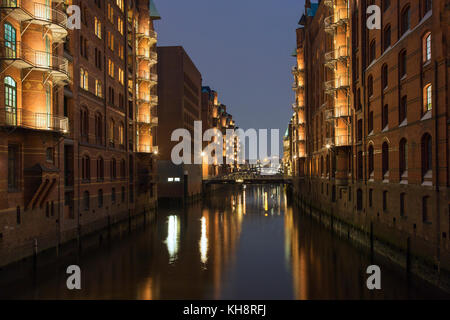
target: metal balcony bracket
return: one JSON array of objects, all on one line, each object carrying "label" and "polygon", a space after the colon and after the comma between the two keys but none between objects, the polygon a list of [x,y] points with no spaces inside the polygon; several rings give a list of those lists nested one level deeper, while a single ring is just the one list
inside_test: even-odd
[{"label": "metal balcony bracket", "polygon": [[2,23],[11,15],[14,10],[11,10],[10,12],[6,14],[4,18],[1,20],[0,19],[0,24],[4,24]]},{"label": "metal balcony bracket", "polygon": [[35,68],[33,67],[31,67],[25,76],[21,79],[22,83],[23,83]]},{"label": "metal balcony bracket", "polygon": [[12,66],[14,62],[10,62],[12,63],[7,64],[6,68],[0,72],[0,75],[2,75]]},{"label": "metal balcony bracket", "polygon": [[46,79],[45,77],[43,84],[44,82],[44,85],[46,85],[50,78],[52,74],[50,73],[52,72],[48,72],[47,77],[46,75]]},{"label": "metal balcony bracket", "polygon": [[32,21],[30,21],[26,23],[26,25],[21,32],[21,36],[23,36],[23,35],[27,30],[32,23]]}]

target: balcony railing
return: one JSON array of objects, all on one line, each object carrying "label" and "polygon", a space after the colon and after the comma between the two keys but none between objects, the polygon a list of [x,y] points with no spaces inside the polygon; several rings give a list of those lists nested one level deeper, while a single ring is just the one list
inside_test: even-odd
[{"label": "balcony railing", "polygon": [[299,90],[303,90],[304,89],[304,85],[303,84],[299,84],[295,82],[294,82],[292,86],[292,89],[295,91]]},{"label": "balcony railing", "polygon": [[138,72],[138,77],[137,75],[138,80],[142,81],[146,81],[150,82],[157,83],[158,79],[158,78],[157,74],[148,72],[149,71],[142,71]]},{"label": "balcony railing", "polygon": [[45,113],[38,113],[26,110],[19,108],[18,109],[12,108],[4,108],[0,110],[0,125],[10,127],[20,127],[30,129],[48,131],[53,131],[65,134],[69,133],[69,119],[66,117],[57,116]]},{"label": "balcony railing", "polygon": [[348,57],[348,53],[347,46],[340,46],[339,48],[329,52],[325,53],[325,60],[326,62],[330,62],[335,61],[339,59],[347,59]]},{"label": "balcony railing", "polygon": [[293,110],[296,112],[303,110],[304,110],[305,106],[302,104],[293,103],[292,106]]},{"label": "balcony railing", "polygon": [[157,116],[145,114],[138,114],[137,119],[138,122],[140,123],[147,124],[153,126],[157,126],[159,122]]},{"label": "balcony railing", "polygon": [[327,81],[325,83],[325,91],[328,93],[343,89],[347,89],[349,86],[349,78],[347,74],[345,74],[337,77],[336,79]]},{"label": "balcony railing", "polygon": [[156,42],[157,40],[157,33],[153,30],[151,30],[147,28],[148,29],[144,29],[136,34],[138,38],[143,38],[148,39],[152,42]]},{"label": "balcony railing", "polygon": [[53,32],[53,41],[58,42],[62,40],[68,33],[67,29],[68,29],[67,25],[68,17],[66,13],[60,9],[49,6],[42,3],[38,3],[33,1],[13,0],[0,0],[0,10],[9,11],[12,18],[21,21],[28,21],[37,24],[44,25]]},{"label": "balcony railing", "polygon": [[137,152],[139,153],[143,153],[158,154],[159,148],[158,150],[158,146],[154,146],[148,145],[139,144],[138,146],[137,144]]},{"label": "balcony railing", "polygon": [[153,64],[157,63],[157,53],[148,49],[144,48],[138,48],[137,53],[137,55],[138,59],[145,60],[146,60]]},{"label": "balcony railing", "polygon": [[31,68],[31,67],[51,72],[57,82],[64,80],[69,80],[69,63],[67,59],[63,57],[51,55],[52,54],[42,51],[38,51],[31,48],[22,42],[0,41],[0,60],[7,60],[12,62],[15,67],[20,68]]},{"label": "balcony railing", "polygon": [[351,145],[351,136],[349,135],[337,135],[337,136],[329,138],[325,138],[325,146],[336,147],[340,147],[347,146]]}]

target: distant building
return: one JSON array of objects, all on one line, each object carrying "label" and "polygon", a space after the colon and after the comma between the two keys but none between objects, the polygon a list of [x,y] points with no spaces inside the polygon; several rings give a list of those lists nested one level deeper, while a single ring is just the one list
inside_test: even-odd
[{"label": "distant building", "polygon": [[179,143],[171,141],[172,132],[177,129],[186,129],[190,132],[192,140],[191,149],[194,153],[194,122],[202,119],[201,99],[202,76],[182,46],[171,46],[169,47],[158,47],[158,93],[160,109],[158,113],[159,123],[157,133],[159,141],[163,141],[159,148],[158,177],[159,175],[158,194],[159,199],[194,197],[200,194],[202,190],[202,165],[187,164],[175,165],[172,161],[171,154],[173,147]]}]

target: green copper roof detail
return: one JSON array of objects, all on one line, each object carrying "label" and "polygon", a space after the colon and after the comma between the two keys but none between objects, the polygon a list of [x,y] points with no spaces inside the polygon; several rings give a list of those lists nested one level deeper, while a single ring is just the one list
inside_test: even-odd
[{"label": "green copper roof detail", "polygon": [[155,5],[153,0],[150,0],[149,3],[150,14],[150,18],[154,20],[160,20],[161,18],[161,17]]}]

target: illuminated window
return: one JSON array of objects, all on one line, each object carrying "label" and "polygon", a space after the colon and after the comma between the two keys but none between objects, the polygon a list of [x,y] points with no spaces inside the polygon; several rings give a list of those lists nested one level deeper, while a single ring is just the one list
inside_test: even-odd
[{"label": "illuminated window", "polygon": [[423,112],[425,113],[431,110],[432,110],[432,86],[433,85],[429,84],[425,86],[423,92],[424,97],[423,108]]},{"label": "illuminated window", "polygon": [[168,178],[168,182],[174,182],[174,178]]},{"label": "illuminated window", "polygon": [[102,83],[98,80],[96,80],[96,93],[95,91],[96,96],[101,98],[103,97],[102,88]]},{"label": "illuminated window", "polygon": [[16,115],[17,101],[17,88],[16,81],[12,78],[8,76],[4,78],[5,94],[5,102],[6,112],[11,114],[11,119],[8,119],[14,122],[10,124],[16,124],[16,118],[15,120]]},{"label": "illuminated window", "polygon": [[119,81],[123,86],[124,84],[124,71],[120,68],[118,68]]},{"label": "illuminated window", "polygon": [[96,16],[94,19],[94,26],[95,30],[94,31],[96,36],[100,39],[102,39],[102,27],[101,23],[97,18]]},{"label": "illuminated window", "polygon": [[114,23],[114,10],[110,4],[108,2],[108,7],[107,5],[108,11],[108,20],[112,23]]},{"label": "illuminated window", "polygon": [[428,33],[424,36],[423,41],[423,62],[425,63],[431,60],[431,51],[432,53],[431,44],[431,33]]},{"label": "illuminated window", "polygon": [[121,124],[119,126],[119,143],[120,145],[124,145],[124,126],[125,125]]},{"label": "illuminated window", "polygon": [[113,50],[114,52],[114,35],[110,32],[108,30],[108,46],[112,52]]},{"label": "illuminated window", "polygon": [[117,28],[119,32],[123,35],[123,20],[119,17],[118,19],[118,23]]},{"label": "illuminated window", "polygon": [[116,3],[117,5],[120,9],[122,12],[124,9],[124,1],[122,0],[116,0]]},{"label": "illuminated window", "polygon": [[108,59],[108,73],[110,77],[114,78],[114,62],[110,59]]},{"label": "illuminated window", "polygon": [[82,68],[80,70],[80,87],[85,90],[89,90],[88,82],[88,78],[89,76],[87,71]]}]

